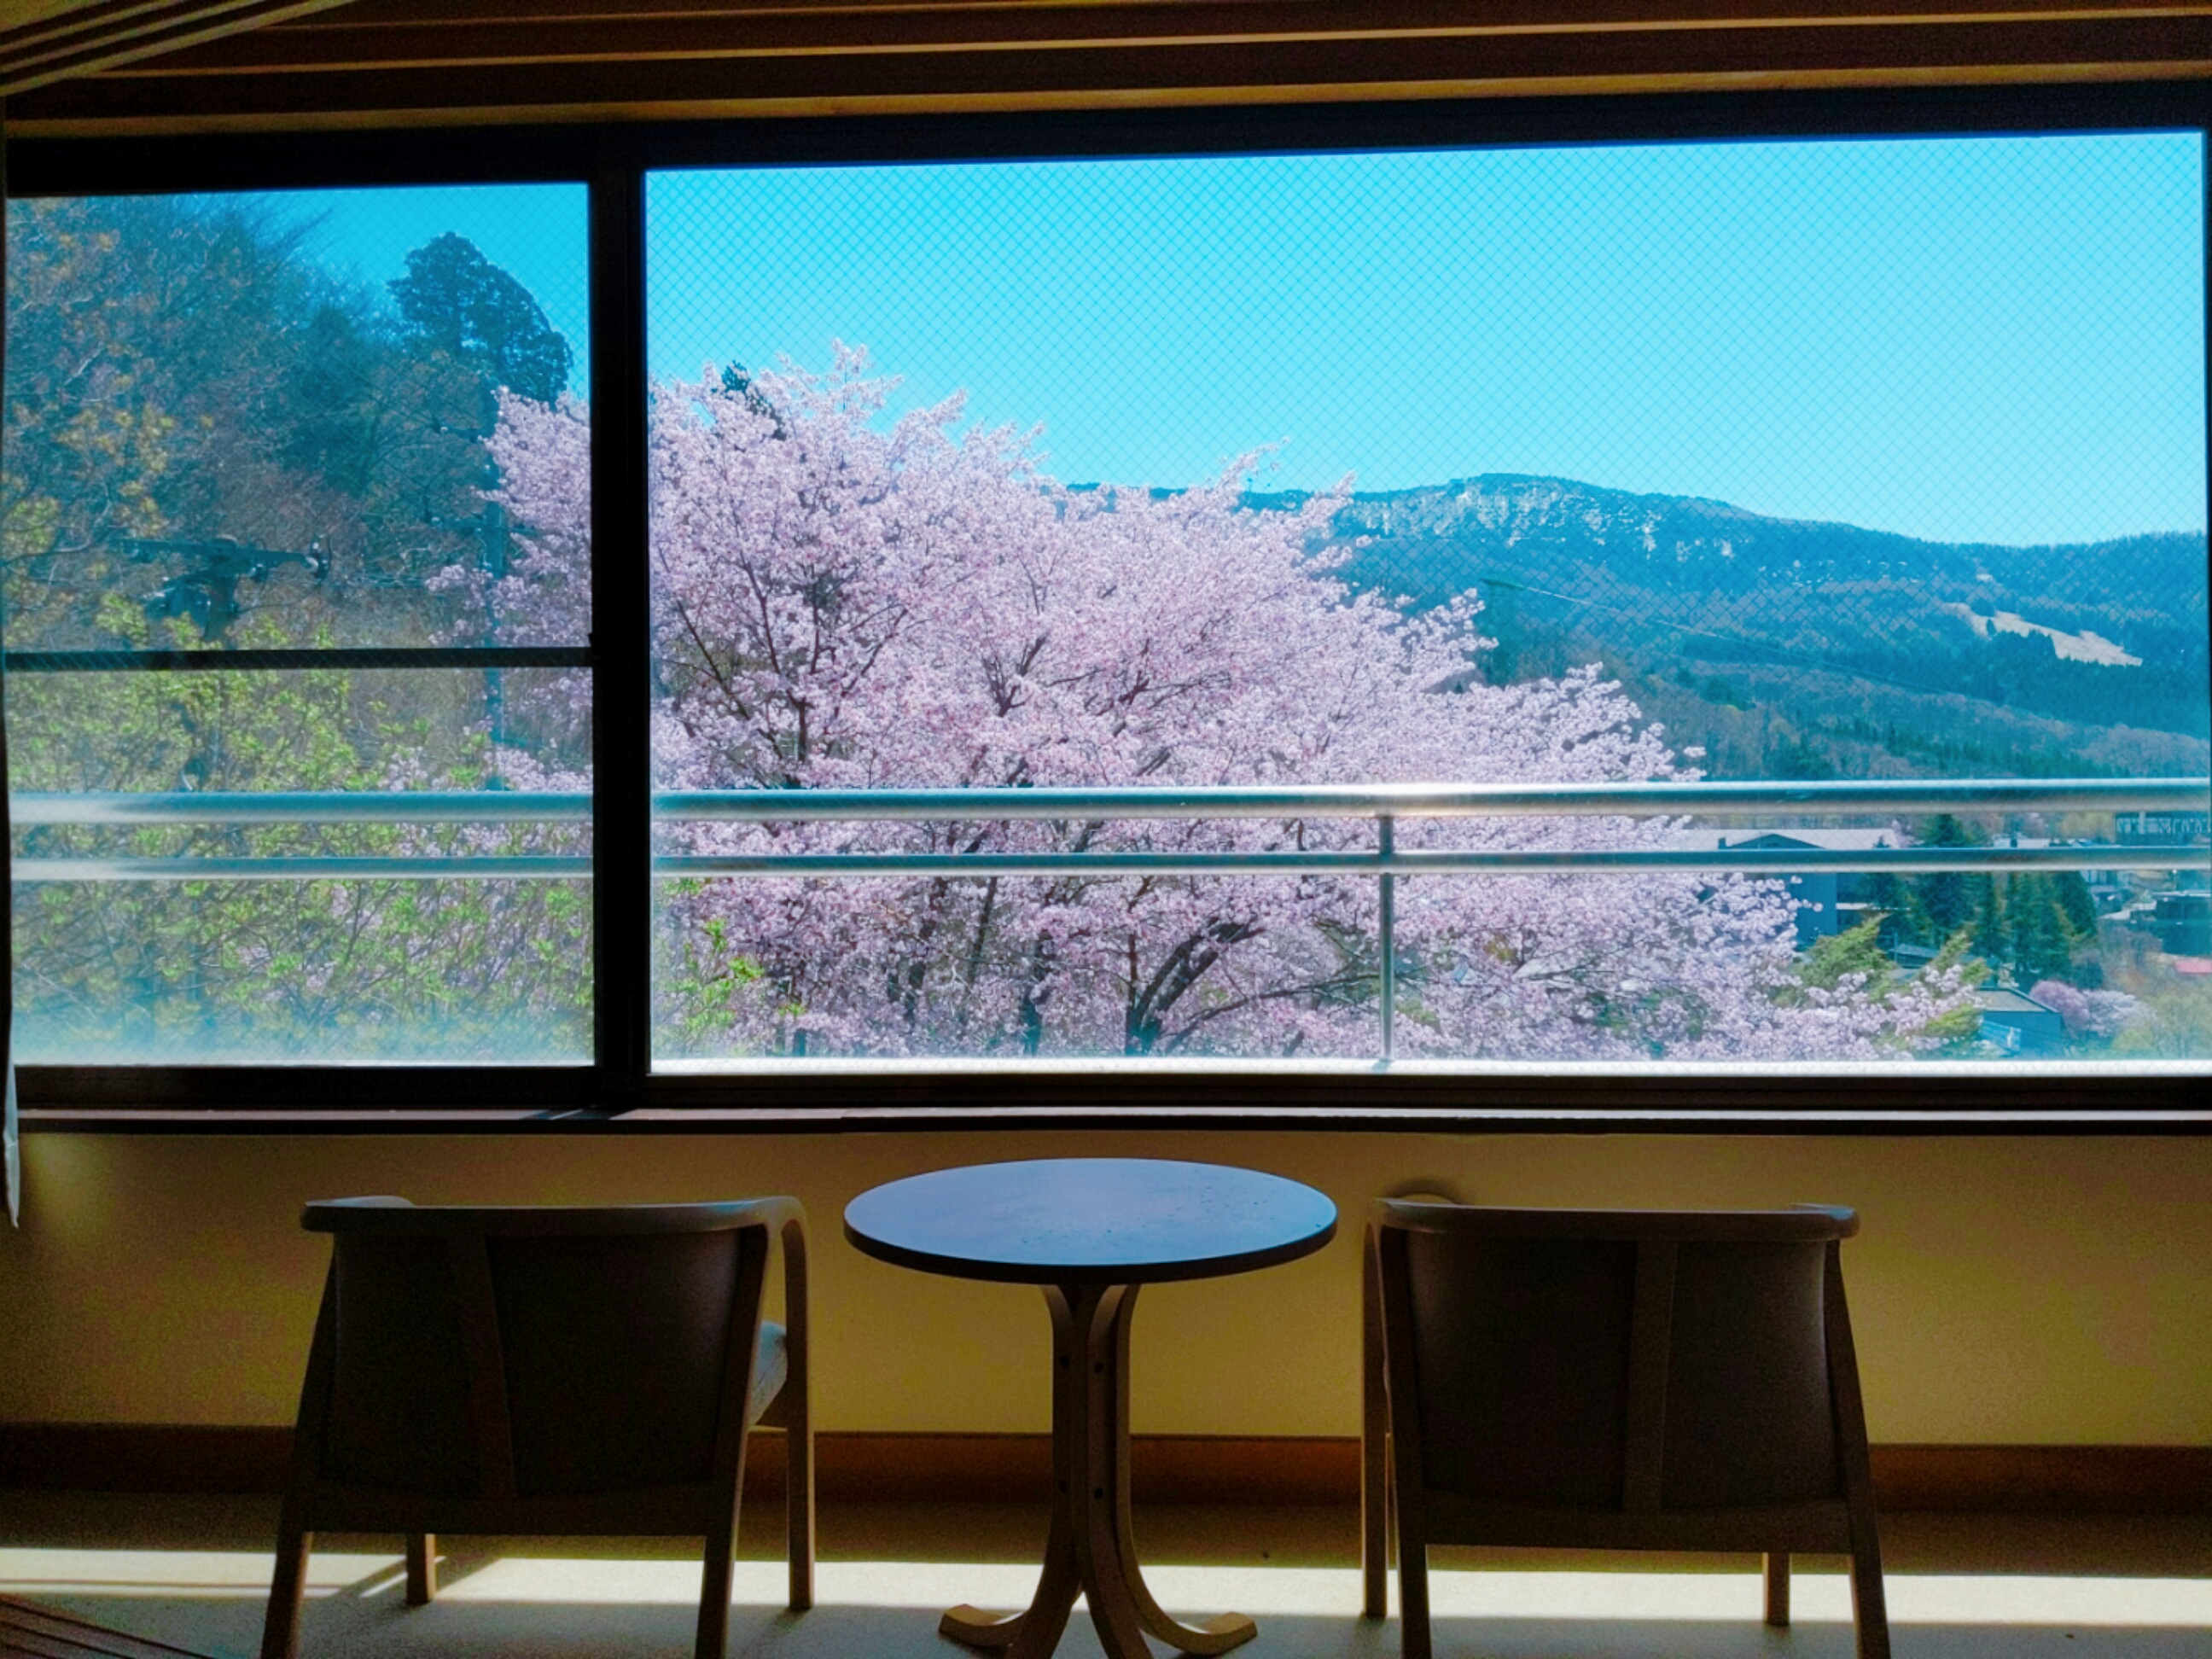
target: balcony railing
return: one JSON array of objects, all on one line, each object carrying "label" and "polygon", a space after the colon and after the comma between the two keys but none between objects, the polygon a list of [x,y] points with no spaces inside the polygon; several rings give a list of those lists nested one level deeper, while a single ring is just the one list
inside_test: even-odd
[{"label": "balcony railing", "polygon": [[[1881,871],[1901,873],[2203,867],[2207,848],[2190,841],[1844,849],[1754,848],[1491,850],[1398,849],[1392,831],[1399,818],[1557,818],[1678,817],[1730,821],[1933,814],[2203,814],[2208,809],[2206,780],[1478,786],[1395,785],[1257,788],[877,790],[754,790],[658,793],[652,803],[657,822],[960,822],[1370,818],[1377,824],[1375,850],[1309,849],[1212,852],[661,854],[653,866],[665,877],[1325,873],[1343,875],[1626,873],[1656,870],[1787,873]],[[593,799],[586,792],[20,793],[10,798],[14,825],[534,824],[590,822]],[[589,854],[421,856],[16,856],[11,868],[17,881],[588,878]]]},{"label": "balcony railing", "polygon": [[[1367,818],[1377,825],[1373,851],[1287,848],[1257,851],[956,853],[660,854],[653,866],[661,877],[1324,873],[1343,875],[1629,873],[1660,870],[1771,874],[1878,871],[1902,873],[2204,867],[2207,848],[2190,841],[1857,848],[1648,848],[1499,850],[1399,849],[1393,831],[1399,818],[1559,818],[1677,817],[1733,822],[1929,815],[2203,815],[2209,810],[2206,779],[1553,785],[1375,785],[1278,787],[672,791],[652,799],[659,823],[941,822]],[[591,822],[593,799],[586,792],[21,793],[10,798],[15,827],[332,824],[543,824]],[[29,854],[12,860],[17,881],[588,878],[589,854],[353,857],[195,855],[166,858]]]},{"label": "balcony railing", "polygon": [[[2212,805],[2212,782],[2189,779],[1555,785],[1391,785],[1252,788],[1060,788],[943,790],[766,790],[663,793],[652,799],[658,823],[952,822],[1365,818],[1375,823],[1373,850],[1284,848],[1244,851],[665,853],[653,857],[654,875],[666,878],[897,877],[1332,875],[1377,880],[1381,1056],[1392,1058],[1395,1004],[1395,888],[1398,876],[1625,875],[1658,871],[1777,876],[1823,872],[2014,872],[2095,870],[2199,871],[2212,862],[2204,843],[2185,840],[1850,848],[1729,847],[1474,850],[1398,848],[1395,830],[1400,818],[1680,818],[1762,822],[1811,817],[2092,813],[2168,817],[2205,814]],[[321,793],[27,793],[11,798],[16,826],[588,823],[593,804],[588,793],[474,792]],[[15,881],[585,879],[593,870],[589,854],[488,854],[453,856],[21,856],[11,861]]]}]

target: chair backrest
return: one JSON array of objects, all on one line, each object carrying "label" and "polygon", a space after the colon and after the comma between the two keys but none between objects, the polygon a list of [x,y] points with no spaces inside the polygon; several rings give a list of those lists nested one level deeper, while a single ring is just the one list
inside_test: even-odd
[{"label": "chair backrest", "polygon": [[1699,1212],[1512,1210],[1384,1200],[1370,1210],[1380,1270],[1394,1432],[1415,1432],[1423,1486],[1488,1503],[1649,1512],[1741,1508],[1836,1497],[1843,1491],[1831,1365],[1831,1280],[1836,1243],[1857,1231],[1853,1212],[1809,1206],[1771,1212]]},{"label": "chair backrest", "polygon": [[797,1211],[791,1200],[592,1208],[416,1207],[399,1199],[371,1197],[309,1204],[301,1224],[335,1236],[325,1310],[328,1390],[322,1406],[317,1478],[354,1486],[452,1498],[523,1498],[637,1490],[708,1481],[740,1431],[755,1352],[770,1230]]}]

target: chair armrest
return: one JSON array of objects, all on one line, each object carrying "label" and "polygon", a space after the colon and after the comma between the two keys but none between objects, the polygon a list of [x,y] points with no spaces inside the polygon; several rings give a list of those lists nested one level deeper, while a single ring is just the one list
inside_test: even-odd
[{"label": "chair armrest", "polygon": [[1860,1226],[1856,1212],[1845,1207],[1807,1204],[1771,1210],[1704,1211],[1561,1210],[1459,1205],[1378,1198],[1370,1201],[1368,1218],[1374,1227],[1395,1231],[1492,1238],[1621,1241],[1822,1243],[1853,1237]]},{"label": "chair armrest", "polygon": [[314,1201],[306,1205],[301,1223],[305,1231],[395,1237],[543,1237],[626,1236],[714,1232],[759,1225],[778,1234],[795,1224],[804,1231],[804,1210],[795,1198],[775,1196],[742,1200],[592,1206],[416,1206],[391,1196]]}]

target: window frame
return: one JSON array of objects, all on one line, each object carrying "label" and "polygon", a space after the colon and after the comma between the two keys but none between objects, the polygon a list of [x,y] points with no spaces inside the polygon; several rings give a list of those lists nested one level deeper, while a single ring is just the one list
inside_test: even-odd
[{"label": "window frame", "polygon": [[692,167],[1983,134],[2194,130],[2212,143],[2212,82],[2141,82],[2098,85],[1925,88],[605,125],[416,129],[146,138],[31,138],[8,144],[9,197],[580,181],[588,191],[592,525],[594,1059],[580,1066],[34,1066],[19,1072],[24,1126],[33,1129],[696,1132],[1039,1127],[1280,1127],[1709,1132],[1718,1127],[1818,1133],[2197,1132],[2212,1127],[2212,1060],[2154,1067],[1951,1063],[1940,1066],[1401,1065],[1038,1064],[804,1062],[700,1075],[652,1073],[645,194],[647,173]]}]

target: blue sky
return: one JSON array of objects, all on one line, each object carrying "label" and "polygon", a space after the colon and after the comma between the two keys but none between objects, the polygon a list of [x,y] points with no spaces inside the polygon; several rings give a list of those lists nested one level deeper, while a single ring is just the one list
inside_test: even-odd
[{"label": "blue sky", "polygon": [[[690,377],[706,362],[827,364],[833,339],[867,346],[904,409],[965,390],[972,419],[1039,428],[1048,470],[1070,482],[1190,483],[1257,446],[1279,445],[1263,484],[1395,489],[1487,471],[1548,473],[1632,490],[1703,495],[1773,514],[1843,520],[1945,540],[2063,541],[2205,524],[2203,155],[2195,134],[1514,149],[1407,154],[742,170],[656,174],[648,194],[653,370]],[[459,228],[530,286],[575,346],[583,345],[583,203],[576,191],[366,191],[325,200],[324,252],[380,281],[439,229]]]}]

